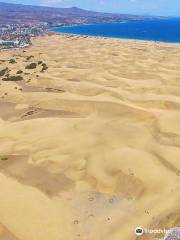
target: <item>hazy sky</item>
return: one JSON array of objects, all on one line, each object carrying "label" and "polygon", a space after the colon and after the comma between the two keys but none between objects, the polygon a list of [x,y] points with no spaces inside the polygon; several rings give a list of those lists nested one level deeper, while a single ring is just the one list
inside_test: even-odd
[{"label": "hazy sky", "polygon": [[81,8],[99,11],[112,12],[124,13],[139,14],[163,15],[168,16],[179,16],[180,18],[180,0],[0,0],[0,1],[4,2],[17,3],[21,3],[35,5],[42,5],[60,7],[67,7],[76,6]]}]

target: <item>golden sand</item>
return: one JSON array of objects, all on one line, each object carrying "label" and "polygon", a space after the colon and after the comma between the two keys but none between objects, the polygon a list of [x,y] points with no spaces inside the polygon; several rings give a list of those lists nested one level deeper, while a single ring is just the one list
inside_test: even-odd
[{"label": "golden sand", "polygon": [[[33,40],[33,46],[26,50],[0,51],[0,71],[7,66],[10,70],[9,74],[14,75],[18,70],[22,70],[23,81],[15,82],[3,81],[0,76],[0,235],[0,240],[8,239],[15,240],[136,240],[134,229],[138,226],[149,228],[168,228],[180,225],[180,70],[180,45],[160,43],[110,39],[86,38],[75,36],[55,36],[40,37]],[[42,63],[37,64],[37,68],[31,70],[25,69],[27,64],[39,61],[47,64],[48,69],[42,72]],[[153,240],[164,235],[153,235],[148,234],[137,239],[146,240]],[[11,58],[16,60],[15,64],[8,63]]]}]

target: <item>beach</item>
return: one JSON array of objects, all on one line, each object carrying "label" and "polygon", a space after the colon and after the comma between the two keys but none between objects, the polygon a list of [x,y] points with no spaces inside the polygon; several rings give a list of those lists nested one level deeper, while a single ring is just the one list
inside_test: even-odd
[{"label": "beach", "polygon": [[[151,240],[164,237],[164,234],[147,234],[137,237],[134,232],[136,227],[151,229],[163,229],[180,226],[180,119],[180,44],[175,44],[67,35],[62,34],[33,38],[32,46],[26,49],[19,49],[0,52],[0,70],[6,69],[0,80],[0,240],[8,239],[13,240]],[[21,81],[16,79],[11,76],[21,76]]]},{"label": "beach", "polygon": [[148,41],[168,42],[171,43],[180,43],[180,36],[179,32],[180,24],[180,18],[156,18],[154,19],[147,19],[141,20],[127,21],[112,23],[86,24],[74,25],[70,25],[61,27],[57,27],[49,29],[50,32],[70,34],[74,34],[82,36],[85,35],[89,36],[102,37],[114,38],[125,39],[130,39]]}]

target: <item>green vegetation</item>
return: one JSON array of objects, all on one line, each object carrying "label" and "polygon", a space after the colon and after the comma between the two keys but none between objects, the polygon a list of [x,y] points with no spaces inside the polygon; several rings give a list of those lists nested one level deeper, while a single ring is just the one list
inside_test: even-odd
[{"label": "green vegetation", "polygon": [[32,56],[28,56],[26,59],[27,61],[31,59],[32,58],[34,58],[34,56],[30,55]]},{"label": "green vegetation", "polygon": [[7,72],[8,70],[8,68],[6,68],[1,70],[0,71],[0,77],[4,76]]},{"label": "green vegetation", "polygon": [[14,64],[16,63],[15,59],[11,59],[10,58],[9,63]]},{"label": "green vegetation", "polygon": [[22,70],[18,70],[16,74],[22,74],[24,72]]},{"label": "green vegetation", "polygon": [[24,68],[29,69],[35,69],[37,66],[37,64],[35,63],[31,63]]},{"label": "green vegetation", "polygon": [[0,156],[0,160],[3,161],[7,161],[8,159],[8,157],[6,156]]},{"label": "green vegetation", "polygon": [[23,79],[23,77],[21,76],[11,76],[4,78],[1,80],[6,81],[22,81]]}]

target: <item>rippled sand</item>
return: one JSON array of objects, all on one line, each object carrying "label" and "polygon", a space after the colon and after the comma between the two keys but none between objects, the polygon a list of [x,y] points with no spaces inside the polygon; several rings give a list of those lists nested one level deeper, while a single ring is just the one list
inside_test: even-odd
[{"label": "rippled sand", "polygon": [[[136,240],[134,229],[138,226],[149,228],[168,228],[180,226],[180,67],[180,45],[174,44],[108,39],[87,38],[75,36],[53,36],[34,38],[32,47],[26,50],[0,51],[0,70],[8,66],[10,75],[16,74],[17,70],[22,70],[23,82],[4,82],[0,76],[0,240]],[[42,63],[38,65],[36,69],[28,70],[24,68],[28,63],[43,61],[49,68],[41,73]],[[138,238],[142,240],[153,240],[164,236],[148,234]],[[12,58],[16,60],[16,64],[10,64],[8,60]]]}]

